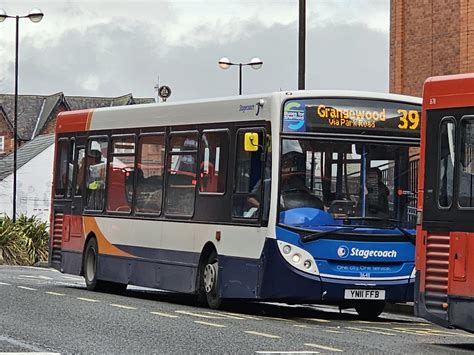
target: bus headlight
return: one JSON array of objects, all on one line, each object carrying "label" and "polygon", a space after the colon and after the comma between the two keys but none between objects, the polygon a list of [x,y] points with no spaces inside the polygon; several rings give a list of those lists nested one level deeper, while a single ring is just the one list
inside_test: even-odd
[{"label": "bus headlight", "polygon": [[310,253],[303,249],[292,244],[285,242],[281,241],[277,241],[280,252],[284,259],[292,266],[302,271],[315,275],[319,275],[319,271],[317,267],[316,263],[313,257]]},{"label": "bus headlight", "polygon": [[416,268],[414,265],[410,278],[413,279],[416,277]]}]

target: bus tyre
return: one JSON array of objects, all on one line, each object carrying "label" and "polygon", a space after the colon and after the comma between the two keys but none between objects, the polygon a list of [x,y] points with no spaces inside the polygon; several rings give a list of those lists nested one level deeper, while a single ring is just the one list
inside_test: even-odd
[{"label": "bus tyre", "polygon": [[355,305],[355,308],[360,317],[365,320],[376,320],[383,311],[385,306],[385,302],[383,301],[368,301],[366,302],[361,302]]},{"label": "bus tyre", "polygon": [[86,284],[87,289],[93,291],[103,291],[103,283],[97,279],[98,259],[98,247],[97,242],[95,238],[91,238],[88,242],[85,250],[84,261],[84,276]]},{"label": "bus tyre", "polygon": [[209,255],[202,269],[202,282],[206,299],[208,306],[212,309],[217,309],[221,308],[222,304],[222,300],[218,294],[219,289],[218,286],[218,256],[216,251],[212,251]]}]

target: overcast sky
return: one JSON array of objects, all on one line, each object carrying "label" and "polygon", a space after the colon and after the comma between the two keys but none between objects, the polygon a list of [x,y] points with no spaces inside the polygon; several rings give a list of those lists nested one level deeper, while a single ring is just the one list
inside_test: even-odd
[{"label": "overcast sky", "polygon": [[[219,58],[225,56],[236,62],[247,62],[253,57],[260,57],[265,63],[260,70],[243,67],[243,94],[297,89],[298,19],[298,0],[133,0],[126,1],[100,0],[1,0],[0,5],[9,15],[27,15],[32,8],[38,7],[46,14],[41,22],[35,24],[26,19],[20,20],[20,47],[19,90],[21,94],[38,94],[47,95],[61,91],[68,95],[101,96],[116,96],[131,93],[136,97],[156,97],[155,87],[159,76],[160,83],[171,86],[173,101],[238,94],[238,66],[223,71],[217,65]],[[388,92],[390,0],[307,0],[306,89],[350,89]],[[0,24],[0,93],[14,93],[15,20],[8,19]]]}]

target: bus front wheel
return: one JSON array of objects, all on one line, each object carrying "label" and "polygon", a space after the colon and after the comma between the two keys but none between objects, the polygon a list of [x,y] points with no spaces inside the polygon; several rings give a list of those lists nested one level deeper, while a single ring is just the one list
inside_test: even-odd
[{"label": "bus front wheel", "polygon": [[222,300],[219,295],[218,282],[219,273],[218,270],[218,256],[216,252],[212,251],[209,255],[202,270],[202,282],[208,306],[212,309],[217,309],[221,308],[222,304]]},{"label": "bus front wheel", "polygon": [[365,302],[361,302],[355,305],[355,308],[360,317],[365,320],[374,320],[378,318],[383,311],[385,306],[385,302],[383,301],[369,301]]}]

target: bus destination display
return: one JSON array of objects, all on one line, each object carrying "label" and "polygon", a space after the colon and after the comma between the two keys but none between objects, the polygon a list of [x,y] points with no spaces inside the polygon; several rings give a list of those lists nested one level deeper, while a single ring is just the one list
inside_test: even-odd
[{"label": "bus destination display", "polygon": [[415,105],[399,104],[395,102],[369,100],[339,99],[311,99],[309,100],[290,100],[285,103],[283,115],[283,131],[288,133],[295,132],[316,132],[329,129],[333,131],[341,129],[345,129],[357,131],[362,131],[395,132],[414,135],[419,135],[420,123],[420,115],[419,106]]}]

